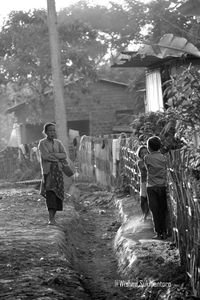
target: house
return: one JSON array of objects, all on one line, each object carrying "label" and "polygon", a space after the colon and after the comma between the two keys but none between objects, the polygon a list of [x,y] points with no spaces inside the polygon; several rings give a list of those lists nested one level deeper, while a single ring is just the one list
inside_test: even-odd
[{"label": "house", "polygon": [[[79,88],[74,95],[69,93],[65,88],[65,96],[67,120],[68,129],[79,131],[80,136],[85,135],[98,136],[107,134],[111,134],[115,132],[114,128],[120,116],[128,113],[129,115],[136,114],[140,112],[144,112],[144,105],[143,96],[135,91],[130,91],[127,84],[104,79],[99,79],[90,86],[88,91],[84,91]],[[9,114],[14,113],[16,119],[14,138],[15,136],[15,144],[29,144],[42,138],[42,134],[41,134],[43,126],[46,122],[54,122],[54,105],[52,91],[46,94],[44,103],[42,103],[40,114],[36,123],[30,121],[30,116],[33,109],[33,103],[29,104],[24,102],[7,109],[6,113]]]},{"label": "house", "polygon": [[145,112],[156,111],[163,111],[166,106],[167,98],[163,96],[163,89],[164,91],[163,83],[170,79],[170,76],[176,74],[180,74],[185,66],[189,66],[191,64],[199,66],[200,64],[200,51],[192,43],[188,42],[185,38],[177,37],[172,34],[165,34],[160,40],[158,44],[147,44],[143,45],[136,51],[125,51],[121,52],[116,61],[112,66],[114,68],[146,68],[146,87],[145,108]]}]

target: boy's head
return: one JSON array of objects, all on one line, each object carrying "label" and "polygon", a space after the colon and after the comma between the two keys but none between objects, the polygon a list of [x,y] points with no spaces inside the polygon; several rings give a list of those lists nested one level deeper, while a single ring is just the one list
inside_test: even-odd
[{"label": "boy's head", "polygon": [[137,156],[142,159],[143,159],[146,154],[148,154],[148,151],[146,146],[143,145],[139,147],[137,151]]},{"label": "boy's head", "polygon": [[155,151],[156,151],[160,150],[161,146],[161,141],[159,137],[155,136],[151,137],[147,140],[147,147],[150,152]]}]

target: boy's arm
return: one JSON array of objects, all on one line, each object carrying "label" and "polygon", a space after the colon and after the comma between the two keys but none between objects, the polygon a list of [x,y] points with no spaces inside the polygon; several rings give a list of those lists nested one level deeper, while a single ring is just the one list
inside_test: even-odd
[{"label": "boy's arm", "polygon": [[147,168],[147,166],[148,156],[146,155],[144,158],[144,163]]},{"label": "boy's arm", "polygon": [[142,165],[141,161],[138,161],[137,165],[140,172],[141,172]]}]

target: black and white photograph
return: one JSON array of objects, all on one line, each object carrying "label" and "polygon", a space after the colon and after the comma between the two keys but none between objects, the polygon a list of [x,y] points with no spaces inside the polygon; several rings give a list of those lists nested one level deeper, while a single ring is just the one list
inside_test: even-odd
[{"label": "black and white photograph", "polygon": [[7,0],[0,3],[0,300],[200,300],[200,0]]}]

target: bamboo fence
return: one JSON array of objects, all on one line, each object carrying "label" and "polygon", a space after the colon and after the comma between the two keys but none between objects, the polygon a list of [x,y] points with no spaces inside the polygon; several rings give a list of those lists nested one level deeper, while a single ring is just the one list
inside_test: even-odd
[{"label": "bamboo fence", "polygon": [[126,139],[121,143],[121,150],[120,148],[121,156],[120,154],[121,159],[120,163],[121,167],[121,173],[124,177],[125,185],[126,183],[129,187],[131,192],[136,195],[139,195],[140,185],[140,181],[139,172],[137,164],[138,158],[136,154],[139,146],[140,145],[138,140],[131,137]]},{"label": "bamboo fence", "polygon": [[[172,232],[175,241],[180,253],[181,263],[184,267],[189,279],[193,292],[195,296],[200,296],[200,171],[199,178],[194,176],[194,171],[200,163],[200,155],[197,155],[192,152],[185,149],[180,149],[171,151],[166,155],[168,168],[168,215],[167,220],[168,226],[168,230]],[[84,157],[83,162],[79,161],[82,166],[82,171],[87,170],[86,174],[93,175],[93,180],[106,188],[118,188],[124,185],[128,186],[131,191],[137,196],[139,192],[139,173],[137,167],[137,159],[136,152],[140,144],[137,139],[130,137],[125,137],[121,139],[120,148],[120,161],[117,167],[117,178],[114,178],[112,172],[112,158],[111,143],[112,139],[104,139],[106,138],[94,139],[90,138],[91,146],[93,141],[93,147],[89,148],[89,153],[82,153],[80,157]],[[88,151],[88,147],[83,147],[81,151]]]},{"label": "bamboo fence", "polygon": [[171,203],[173,230],[177,246],[179,250],[181,259],[181,263],[184,267],[189,278],[193,292],[195,296],[200,296],[200,197],[199,188],[200,184],[199,180],[193,176],[192,171],[199,161],[199,157],[190,151],[184,149],[180,150],[175,150],[170,152],[168,156],[169,176],[169,191]]},{"label": "bamboo fence", "polygon": [[113,161],[112,144],[112,138],[108,137],[97,138],[89,137],[85,137],[81,140],[80,144],[78,158],[79,156],[79,165],[81,177],[97,183],[103,187],[108,189],[117,188],[124,184],[128,185],[132,192],[138,194],[139,192],[139,178],[137,164],[137,160],[136,151],[139,145],[137,140],[131,138],[127,138],[123,136],[120,139],[120,147],[119,160],[117,160],[115,164]]},{"label": "bamboo fence", "polygon": [[[189,279],[194,295],[200,298],[200,171],[198,171],[200,164],[200,154],[184,149],[170,151],[166,156],[168,167],[169,182],[168,189],[168,204],[169,214],[168,223],[170,224],[169,229],[172,229],[173,236],[180,253],[181,263],[184,267]],[[126,185],[137,196],[139,192],[139,173],[137,167],[137,159],[136,152],[140,144],[136,138],[123,136],[120,137],[120,151],[119,160],[115,166],[117,172],[113,172],[112,138],[109,137],[97,138],[83,136],[78,153],[79,167],[81,174],[92,182],[96,182],[106,189],[120,188]],[[23,158],[19,160],[19,148],[7,148],[0,152],[0,179],[4,178],[8,178],[14,174],[17,169],[22,168],[21,164],[26,164],[28,167],[32,166],[28,159]]]}]

